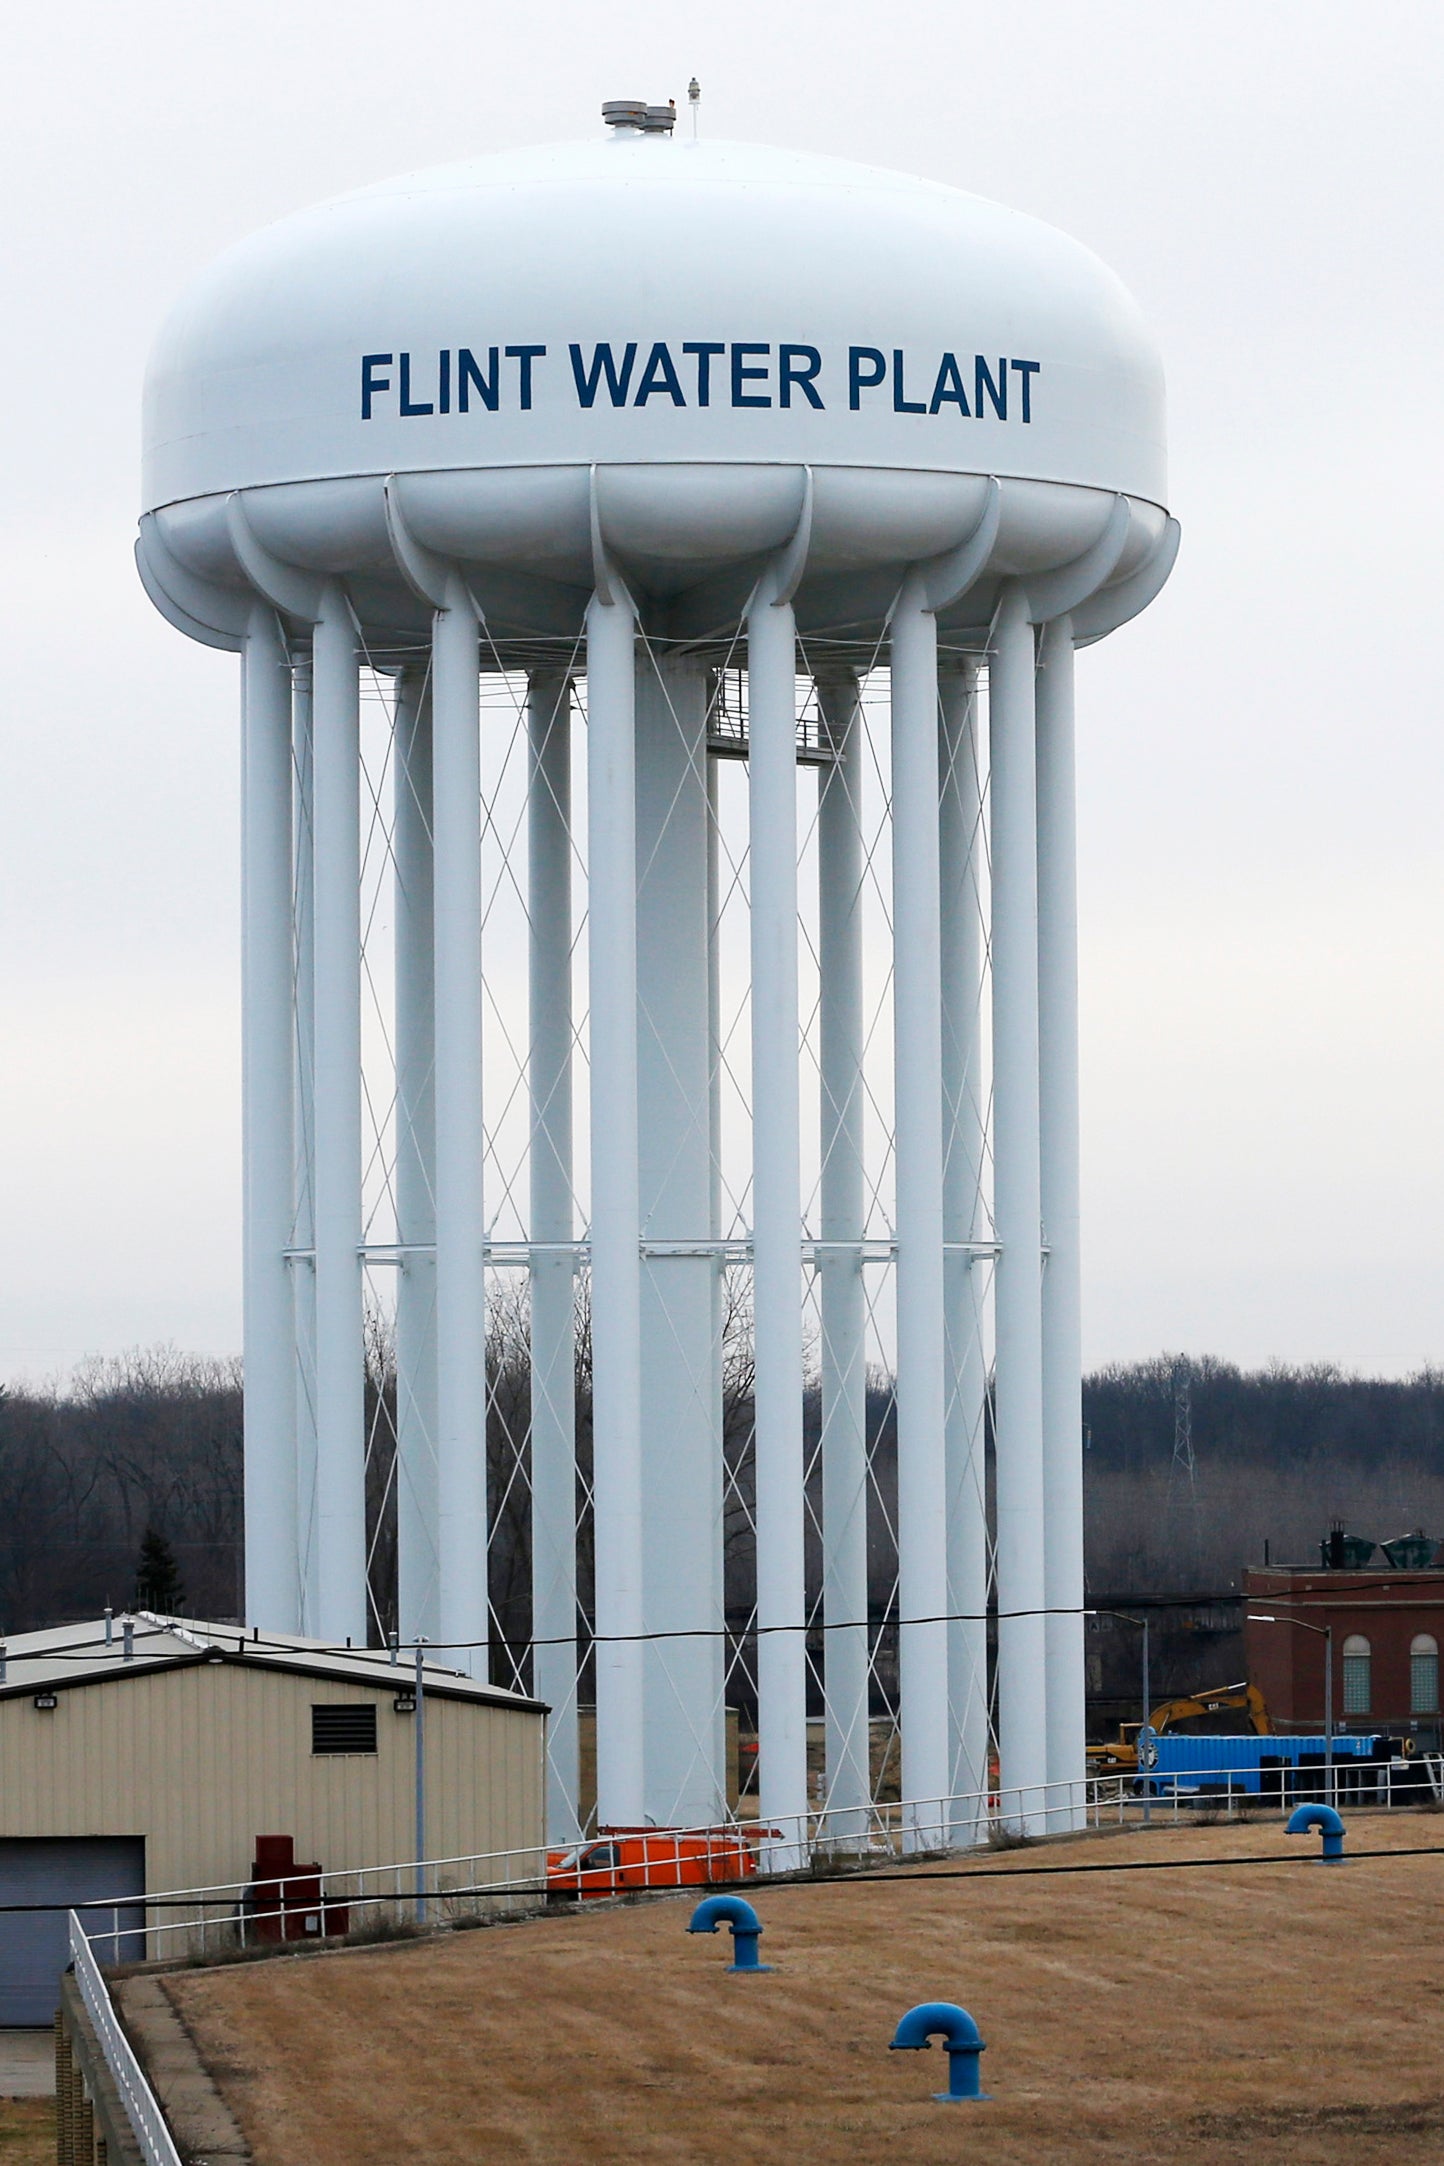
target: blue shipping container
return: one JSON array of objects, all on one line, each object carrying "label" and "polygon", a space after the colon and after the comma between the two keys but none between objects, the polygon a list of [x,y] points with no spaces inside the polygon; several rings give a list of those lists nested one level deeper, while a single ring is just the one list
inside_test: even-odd
[{"label": "blue shipping container", "polygon": [[[1327,1748],[1324,1736],[1191,1735],[1163,1733],[1150,1738],[1153,1760],[1150,1771],[1155,1795],[1175,1788],[1182,1793],[1229,1784],[1233,1789],[1256,1793],[1263,1787],[1261,1768],[1263,1760],[1296,1768],[1304,1756],[1322,1759]],[[1336,1735],[1332,1741],[1335,1764],[1347,1760],[1379,1760],[1386,1744],[1384,1734]]]}]

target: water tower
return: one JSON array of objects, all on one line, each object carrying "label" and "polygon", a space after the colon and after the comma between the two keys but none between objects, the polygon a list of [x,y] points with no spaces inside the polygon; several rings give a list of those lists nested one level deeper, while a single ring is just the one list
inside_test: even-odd
[{"label": "water tower", "polygon": [[[484,1665],[488,1640],[487,1313],[504,1299],[528,1320],[533,1683],[551,1704],[552,1824],[564,1833],[577,1800],[577,1494],[573,1380],[579,1312],[590,1335],[598,1813],[602,1823],[702,1823],[723,1809],[723,1502],[753,1519],[760,1807],[785,1863],[809,1808],[807,1712],[824,1712],[828,1826],[857,1833],[874,1789],[877,1619],[868,1620],[880,1370],[894,1374],[897,1697],[904,1809],[918,1845],[966,1834],[989,1752],[988,1594],[997,1589],[996,1709],[1006,1810],[1027,1827],[1077,1794],[1084,1768],[1073,705],[1073,654],[1141,611],[1171,570],[1160,363],[1130,297],[1091,254],[1046,225],[941,185],[836,160],[673,135],[670,109],[614,104],[596,141],[488,156],[373,187],[284,221],[229,251],[183,298],[160,337],[146,388],[141,577],[173,625],[242,657],[247,1610],[262,1629],[368,1635],[363,1287],[384,1269],[395,1289],[400,1626]],[[723,1438],[723,1340],[743,1330],[753,1422],[743,1499]],[[378,831],[389,947],[383,1029],[374,1020]],[[995,1531],[985,1508],[983,1404],[994,1370]],[[515,819],[497,813],[505,760],[523,772]],[[807,1539],[820,1555],[820,1594],[808,1608]],[[522,913],[492,936],[503,887]],[[380,726],[384,778],[362,755]]]}]

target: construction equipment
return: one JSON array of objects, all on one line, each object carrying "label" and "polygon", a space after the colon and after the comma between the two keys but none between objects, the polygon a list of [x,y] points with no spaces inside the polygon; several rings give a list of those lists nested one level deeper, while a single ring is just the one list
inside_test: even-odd
[{"label": "construction equipment", "polygon": [[[1275,1734],[1264,1697],[1256,1686],[1242,1682],[1187,1696],[1176,1697],[1158,1705],[1150,1713],[1148,1728],[1154,1735],[1183,1730],[1196,1735],[1236,1733],[1245,1728],[1260,1737]],[[1088,1768],[1093,1774],[1135,1774],[1139,1768],[1137,1742],[1142,1725],[1138,1723],[1121,1723],[1117,1738],[1087,1748]],[[1236,1718],[1220,1726],[1219,1716]]]}]

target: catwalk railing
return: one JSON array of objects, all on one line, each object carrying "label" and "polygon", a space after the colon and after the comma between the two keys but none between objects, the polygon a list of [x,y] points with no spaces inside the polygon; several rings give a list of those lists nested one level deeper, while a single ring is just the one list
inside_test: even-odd
[{"label": "catwalk railing", "polygon": [[[745,1819],[704,1828],[602,1832],[560,1854],[569,1894],[596,1897],[767,1876],[776,1870],[842,1874],[861,1865],[915,1859],[1115,1826],[1157,1825],[1195,1818],[1261,1817],[1329,1793],[1339,1805],[1389,1810],[1444,1803],[1444,1756],[1430,1755],[1399,1764],[1339,1760],[1331,1772],[1312,1766],[1286,1770],[1276,1788],[1247,1791],[1237,1768],[1191,1769],[1176,1776],[1097,1775],[1019,1792],[1000,1790],[811,1813],[801,1828],[764,1827]],[[386,1936],[397,1931],[477,1922],[533,1907],[559,1892],[545,1849],[531,1848],[277,1877],[268,1887],[291,1881],[299,1892],[270,1905],[257,1900],[257,1882],[222,1884],[86,1904],[89,1946],[110,1960],[219,1958],[272,1944]],[[645,1839],[645,1857],[628,1863],[620,1848],[627,1834]],[[716,1875],[708,1875],[708,1845],[726,1861]],[[144,1910],[143,1930],[132,1921]]]},{"label": "catwalk railing", "polygon": [[69,1916],[69,1944],[76,1985],[96,2039],[146,2166],[181,2166],[180,2156],[157,2100],[118,2019],[83,1921],[72,1909]]}]

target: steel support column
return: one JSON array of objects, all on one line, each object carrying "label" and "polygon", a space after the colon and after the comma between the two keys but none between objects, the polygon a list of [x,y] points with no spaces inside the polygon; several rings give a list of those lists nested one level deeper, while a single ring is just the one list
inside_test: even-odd
[{"label": "steel support column", "polygon": [[944,1284],[937,631],[919,583],[907,582],[891,623],[891,709],[895,1159],[896,1168],[898,1513],[902,1778],[908,1841],[913,1848],[939,1844],[950,1786],[948,1697]]},{"label": "steel support column", "polygon": [[818,845],[821,1144],[819,1264],[825,1733],[826,1833],[831,1840],[856,1842],[867,1833],[866,1807],[871,1803],[867,1557],[866,1312],[861,1246],[865,1231],[863,939],[862,724],[856,671],[841,670],[818,677],[818,698],[834,762],[819,769]]},{"label": "steel support column", "polygon": [[296,1357],[294,1384],[296,1438],[297,1524],[301,1632],[318,1634],[316,1507],[317,1453],[315,1223],[315,1089],[314,764],[313,671],[309,650],[292,668],[293,848],[294,878],[294,977],[293,1100],[295,1111],[295,1207],[291,1240],[298,1253],[291,1268]]},{"label": "steel support column", "polygon": [[530,1183],[530,1299],[533,1690],[552,1710],[548,1721],[547,1828],[552,1843],[568,1843],[580,1835],[576,1576],[575,1287],[573,1171],[572,980],[571,681],[565,670],[533,671],[528,681],[528,828]]},{"label": "steel support column", "polygon": [[[707,850],[706,857],[708,1056],[707,1108],[709,1149],[708,1238],[720,1244],[723,1232],[722,1132],[722,1086],[724,1063],[721,991],[721,952],[720,931],[723,897],[720,809],[720,760],[709,752],[706,759]],[[714,1258],[711,1280],[712,1397],[721,1417],[724,1401],[726,1350],[724,1346],[729,1276],[719,1250]],[[724,1793],[730,1771],[726,1705],[733,1650],[730,1642],[724,1642],[721,1727],[721,1747]],[[707,716],[709,728],[720,691],[720,673],[710,672],[707,681]],[[719,1588],[725,1621],[728,1592],[725,1554],[719,1561]],[[719,1435],[719,1463],[725,1491],[726,1471],[722,1440]]]},{"label": "steel support column", "polygon": [[638,1080],[641,1230],[649,1246],[641,1267],[643,1584],[646,1627],[650,1637],[644,1654],[646,1812],[661,1825],[705,1825],[724,1811],[721,1413],[713,1355],[715,1261],[707,1252],[658,1254],[656,1244],[705,1244],[711,1221],[710,1048],[707,864],[707,675],[697,661],[639,655],[636,694],[637,814]]},{"label": "steel support column", "polygon": [[274,610],[260,602],[252,609],[242,649],[242,894],[244,1237],[244,1368],[246,1616],[271,1631],[296,1631],[300,1625],[297,1505],[294,1311],[286,1251],[293,1241],[291,678],[285,642]]},{"label": "steel support column", "polygon": [[[986,1791],[989,1732],[986,1611],[988,1582],[985,1464],[986,1357],[983,1336],[985,1265],[966,1248],[984,1237],[982,1182],[986,1091],[982,1039],[982,912],[985,875],[977,714],[977,666],[968,660],[940,674],[940,841],[943,1113],[943,1220],[947,1365],[946,1468],[949,1632],[950,1789],[954,1797],[978,1798]],[[953,1818],[954,1840],[977,1840],[987,1815],[976,1801],[969,1811]]]},{"label": "steel support column", "polygon": [[[1076,810],[1072,623],[1066,615],[1047,624],[1040,635],[1037,686],[1037,817],[1040,1040],[1040,1169],[1042,1225],[1048,1253],[1042,1281],[1043,1462],[1048,1778],[1050,1785],[1072,1784],[1070,1825],[1083,1825],[1086,1755],[1083,1603],[1084,1591],[1082,1459]],[[1055,1804],[1066,1794],[1054,1788],[1049,1801]]]},{"label": "steel support column", "polygon": [[397,1447],[398,1625],[402,1640],[438,1639],[438,1551],[436,1229],[434,981],[432,803],[432,699],[428,672],[412,666],[397,680],[393,763],[395,895],[396,1165],[397,1237],[401,1252],[397,1291]]},{"label": "steel support column", "polygon": [[313,636],[315,1276],[317,1445],[316,1452],[316,1630],[326,1640],[366,1644],[368,1631],[364,1467],[364,1371],[360,1245],[362,1232],[360,980],[359,693],[356,633],[346,597],[334,583],[326,588]]},{"label": "steel support column", "polygon": [[487,1408],[483,1174],[479,636],[475,610],[460,580],[453,575],[433,626],[433,739],[436,1326],[437,1335],[438,1637],[457,1665],[485,1678],[489,1635],[486,1436]]},{"label": "steel support column", "polygon": [[1021,593],[1009,588],[991,628],[989,689],[994,1081],[994,1187],[996,1231],[1000,1249],[995,1278],[998,1685],[1002,1801],[1005,1815],[1026,1832],[1042,1832],[1047,1759],[1044,1611],[1040,1154],[1034,634]]},{"label": "steel support column", "polygon": [[591,1218],[597,1754],[597,1811],[600,1824],[640,1824],[643,1817],[643,1653],[638,1109],[634,610],[620,586],[610,601],[595,593],[587,611]]},{"label": "steel support column", "polygon": [[772,575],[765,577],[748,611],[749,847],[755,1374],[755,1441],[760,1807],[762,1821],[783,1831],[771,1857],[778,1868],[799,1862],[808,1801],[806,1767],[806,1676],[803,1499],[800,1150],[796,778],[796,633],[792,605],[774,602]]}]

